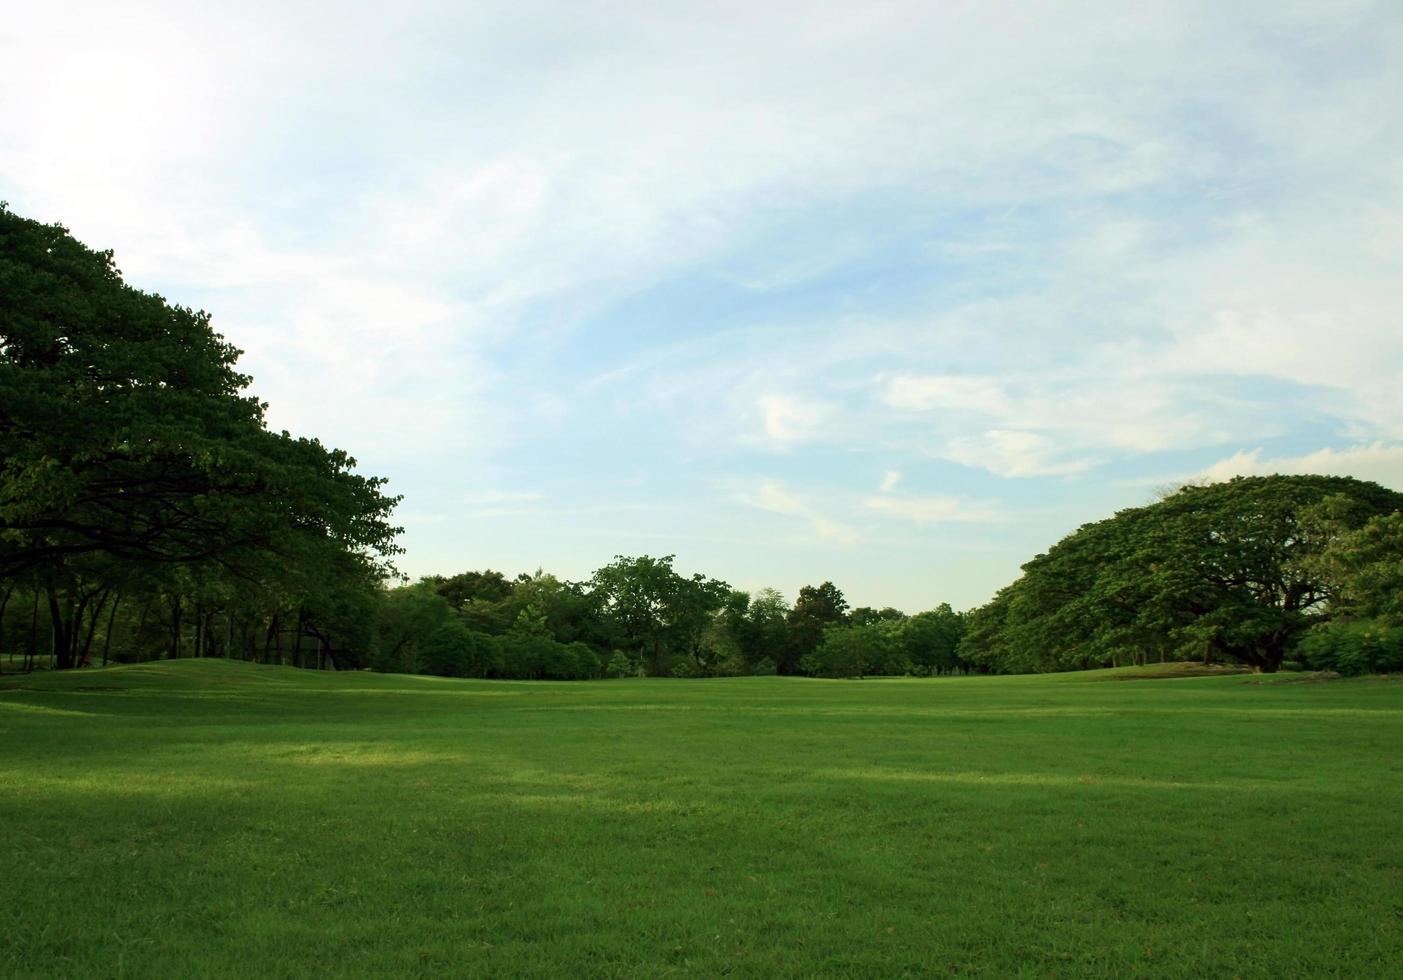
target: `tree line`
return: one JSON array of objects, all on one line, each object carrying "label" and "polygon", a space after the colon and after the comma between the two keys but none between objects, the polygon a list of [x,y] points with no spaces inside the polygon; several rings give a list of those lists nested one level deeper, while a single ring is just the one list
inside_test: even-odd
[{"label": "tree line", "polygon": [[911,617],[895,609],[850,608],[841,591],[830,582],[802,588],[792,606],[776,589],[763,589],[751,594],[700,574],[685,576],[673,569],[674,557],[620,556],[582,582],[570,582],[542,572],[510,579],[498,571],[471,571],[449,577],[433,576],[385,593],[368,666],[378,670],[468,677],[566,679],[637,676],[706,677],[763,674],[852,677],[874,674],[947,674],[974,669],[957,654],[965,618],[945,604]]},{"label": "tree line", "polygon": [[1403,495],[1371,482],[1324,476],[1253,477],[1182,489],[1079,529],[1023,566],[1021,576],[980,608],[961,614],[945,604],[909,617],[896,609],[851,608],[832,582],[802,588],[791,604],[774,589],[748,594],[711,577],[676,572],[672,557],[620,556],[582,582],[483,570],[398,585],[395,504],[382,478],[362,475],[345,451],[267,428],[265,411],[235,365],[240,352],[212,330],[209,316],[126,285],[110,252],[91,251],[61,227],[23,219],[0,203],[0,670],[219,655],[293,666],[431,673],[446,676],[561,679],[635,676],[948,674],[1069,670],[1168,660],[1220,660],[1272,672],[1287,663],[1346,672],[1403,670]]}]

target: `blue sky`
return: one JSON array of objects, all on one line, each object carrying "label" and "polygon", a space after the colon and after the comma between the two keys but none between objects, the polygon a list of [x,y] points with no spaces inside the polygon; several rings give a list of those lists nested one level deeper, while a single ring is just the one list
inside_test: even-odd
[{"label": "blue sky", "polygon": [[344,447],[401,495],[405,572],[543,568],[577,579],[619,554],[677,554],[677,564],[749,588],[835,581],[855,604],[970,607],[1016,576],[1020,564],[1082,523],[1146,501],[1175,481],[1277,471],[1340,472],[1403,487],[1403,6],[1391,2],[650,4],[409,3],[393,4],[29,4],[0,24],[0,198],[25,215],[63,222],[90,245],[113,248],[130,282],[213,313],[218,328],[242,349],[273,424]]}]

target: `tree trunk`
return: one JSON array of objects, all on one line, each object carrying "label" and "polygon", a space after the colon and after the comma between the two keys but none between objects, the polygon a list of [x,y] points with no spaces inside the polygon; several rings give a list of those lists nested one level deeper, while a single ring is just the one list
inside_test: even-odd
[{"label": "tree trunk", "polygon": [[301,668],[303,667],[302,658],[302,642],[305,623],[305,608],[300,606],[298,611],[297,626],[294,645],[293,662],[294,666]]},{"label": "tree trunk", "polygon": [[182,643],[182,606],[179,595],[173,597],[172,608],[172,631],[171,636],[170,659],[180,658]]},{"label": "tree trunk", "polygon": [[55,669],[70,669],[75,665],[74,657],[76,642],[71,599],[68,604],[69,608],[65,610],[55,587],[49,586],[46,590],[51,622],[51,648]]},{"label": "tree trunk", "polygon": [[[4,614],[10,598],[16,586],[13,582],[5,588],[3,599],[0,599],[0,653],[3,653],[3,632]],[[0,673],[3,673],[3,665],[0,663]]]},{"label": "tree trunk", "polygon": [[[104,590],[101,594],[97,603],[92,609],[87,630],[82,645],[81,656],[78,660],[80,666],[90,666],[90,658],[91,646],[97,623],[102,610],[106,603],[110,590]],[[78,626],[81,627],[81,614]]]},{"label": "tree trunk", "polygon": [[39,590],[37,586],[33,589],[33,597],[29,646],[25,661],[24,672],[29,673],[33,670],[35,657],[37,656],[37,627],[39,608]]},{"label": "tree trunk", "polygon": [[145,627],[149,617],[152,604],[151,600],[147,599],[142,605],[133,641],[134,643],[140,643],[141,639],[144,634]]},{"label": "tree trunk", "polygon": [[109,662],[109,655],[112,635],[114,627],[116,613],[120,604],[121,597],[119,593],[113,600],[109,613],[107,628],[104,638],[102,657],[102,666],[106,667]]}]

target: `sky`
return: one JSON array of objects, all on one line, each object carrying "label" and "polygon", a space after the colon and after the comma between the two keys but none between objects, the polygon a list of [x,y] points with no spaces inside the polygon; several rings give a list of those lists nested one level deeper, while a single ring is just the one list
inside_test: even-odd
[{"label": "sky", "polygon": [[19,4],[0,21],[0,198],[21,215],[62,223],[92,247],[113,249],[128,283],[213,314],[216,328],[238,347],[273,426],[344,448],[401,495],[402,570],[411,576],[489,567],[582,579],[617,555],[676,555],[676,565],[750,589],[835,582],[853,605],[971,608],[1017,577],[1020,565],[1075,529],[1184,481],[1276,472],[1335,472],[1403,488],[1403,11],[1395,0],[1176,2],[506,3],[71,3]]}]

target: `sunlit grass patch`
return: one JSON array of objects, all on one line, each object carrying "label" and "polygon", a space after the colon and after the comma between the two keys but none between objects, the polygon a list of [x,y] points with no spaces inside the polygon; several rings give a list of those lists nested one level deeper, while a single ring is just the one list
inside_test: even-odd
[{"label": "sunlit grass patch", "polygon": [[1078,683],[1067,677],[807,682],[776,677],[705,682],[505,683],[309,673],[225,663],[176,663],[12,680],[0,686],[0,823],[10,835],[0,858],[0,975],[136,976],[362,975],[697,976],[1199,976],[1386,975],[1403,954],[1403,849],[1396,830],[1403,773],[1403,684],[1254,684],[1232,675],[1153,684]]}]

